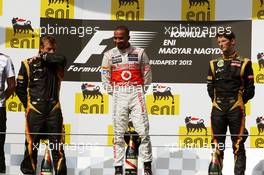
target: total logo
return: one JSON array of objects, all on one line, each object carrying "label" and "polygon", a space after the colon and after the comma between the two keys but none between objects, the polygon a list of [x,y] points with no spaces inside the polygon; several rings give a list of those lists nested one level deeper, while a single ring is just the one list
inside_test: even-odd
[{"label": "total logo", "polygon": [[143,20],[144,18],[144,0],[112,0],[112,20]]},{"label": "total logo", "polygon": [[264,134],[264,117],[262,116],[260,116],[256,118],[256,125],[255,127],[251,127],[250,130],[250,136],[251,134],[250,141],[250,147],[253,148],[264,148],[264,136],[263,138]]},{"label": "total logo", "polygon": [[75,113],[86,114],[108,114],[108,96],[107,94],[103,94],[102,95],[100,86],[94,84],[84,83],[81,86],[81,93],[76,93],[75,98]]},{"label": "total logo", "polygon": [[186,116],[184,120],[186,126],[180,126],[179,131],[179,144],[181,148],[190,148],[188,147],[195,148],[199,148],[210,147],[211,139],[211,138],[212,137],[208,136],[208,132],[211,132],[211,129],[205,126],[204,119],[199,117],[190,116]]},{"label": "total logo", "polygon": [[25,112],[25,109],[22,103],[19,99],[17,95],[15,94],[11,96],[7,99],[6,104],[6,108],[8,112]]},{"label": "total logo", "polygon": [[171,89],[171,87],[159,84],[157,84],[152,86],[153,93],[149,95],[146,96],[147,112],[151,115],[178,115],[179,113],[180,103],[180,96],[178,95],[172,94]]},{"label": "total logo", "polygon": [[55,18],[70,19],[74,19],[74,0],[41,0],[41,17],[44,18]]},{"label": "total logo", "polygon": [[252,9],[253,7],[252,12],[253,19],[257,20],[255,19],[263,20],[264,18],[264,4],[263,6],[264,1],[262,0],[251,0],[253,1],[252,4],[253,2]]},{"label": "total logo", "polygon": [[39,30],[37,30],[32,27],[32,23],[31,20],[26,19],[17,17],[15,17],[11,19],[12,27],[7,27],[6,30],[6,42],[5,44],[6,48],[23,48],[34,49],[39,47]]},{"label": "total logo", "polygon": [[192,0],[186,1],[188,0],[182,0],[182,20],[189,21],[211,21],[215,20],[215,0]]},{"label": "total logo", "polygon": [[264,83],[264,53],[262,52],[261,52],[257,54],[257,63],[253,63],[254,78],[256,83]]}]

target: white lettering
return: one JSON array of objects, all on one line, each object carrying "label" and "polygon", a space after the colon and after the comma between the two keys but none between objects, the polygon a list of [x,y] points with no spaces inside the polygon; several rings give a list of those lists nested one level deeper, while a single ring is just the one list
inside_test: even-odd
[{"label": "white lettering", "polygon": [[86,63],[93,54],[101,54],[107,46],[105,45],[100,45],[100,44],[104,39],[108,39],[112,37],[113,37],[113,31],[97,31],[90,40],[79,55],[75,60],[74,63]]}]

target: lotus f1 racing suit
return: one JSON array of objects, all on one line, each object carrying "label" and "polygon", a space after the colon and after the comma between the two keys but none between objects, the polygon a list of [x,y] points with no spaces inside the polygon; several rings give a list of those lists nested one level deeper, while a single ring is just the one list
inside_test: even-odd
[{"label": "lotus f1 racing suit", "polygon": [[40,61],[30,63],[28,59],[23,61],[18,75],[16,92],[26,110],[26,140],[25,144],[26,148],[24,155],[24,159],[21,164],[21,171],[25,174],[34,174],[36,170],[38,148],[40,140],[43,135],[30,134],[33,133],[51,133],[44,137],[49,139],[49,144],[52,154],[55,171],[56,175],[66,175],[67,173],[66,162],[62,142],[63,144],[63,136],[59,134],[63,132],[63,119],[60,106],[59,97],[60,84],[64,74],[64,68],[66,64],[66,59],[62,56],[57,56],[53,54],[47,54],[42,57]]},{"label": "lotus f1 racing suit", "polygon": [[149,123],[146,111],[146,107],[144,93],[148,85],[150,85],[152,79],[152,75],[148,57],[143,49],[130,46],[130,47],[124,50],[120,50],[116,47],[106,52],[105,52],[102,63],[102,80],[104,87],[108,92],[109,94],[113,94],[113,109],[114,141],[114,166],[122,166],[125,150],[124,134],[128,127],[129,114],[136,131],[141,136],[141,141],[140,150],[143,162],[152,162],[152,151],[149,133]]},{"label": "lotus f1 racing suit", "polygon": [[213,104],[211,116],[212,135],[212,142],[213,148],[216,144],[216,152],[217,156],[220,160],[221,168],[222,166],[224,146],[222,149],[219,149],[219,144],[223,145],[225,144],[225,135],[227,130],[227,126],[229,126],[233,146],[233,150],[235,162],[235,166],[234,171],[236,175],[244,175],[246,167],[246,157],[244,143],[247,137],[247,131],[245,128],[245,105],[249,99],[253,98],[255,89],[254,84],[254,79],[251,61],[247,58],[242,58],[235,52],[234,54],[228,57],[223,56],[219,58],[210,61],[209,71],[207,81],[207,89],[210,97],[211,97]]}]

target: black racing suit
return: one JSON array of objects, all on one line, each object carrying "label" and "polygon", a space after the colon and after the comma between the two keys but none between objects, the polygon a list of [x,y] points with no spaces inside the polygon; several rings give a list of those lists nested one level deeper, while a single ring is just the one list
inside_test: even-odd
[{"label": "black racing suit", "polygon": [[[249,59],[240,57],[236,52],[233,55],[227,58],[226,57],[222,57],[210,61],[209,71],[207,81],[207,89],[210,97],[211,97],[213,104],[211,116],[212,135],[212,141],[213,149],[215,145],[216,151],[221,163],[222,168],[223,155],[224,147],[222,147],[225,143],[225,136],[228,125],[231,135],[232,143],[235,162],[235,167],[234,169],[235,175],[244,175],[246,167],[246,157],[244,143],[247,137],[247,131],[245,128],[245,108],[244,104],[250,99],[254,96],[255,87],[254,86],[254,79],[251,61]],[[222,146],[218,146],[221,142]]]},{"label": "black racing suit", "polygon": [[25,143],[26,149],[24,155],[24,159],[21,164],[21,171],[25,174],[34,174],[36,171],[38,150],[39,142],[43,135],[38,135],[33,133],[51,133],[44,137],[49,139],[49,144],[52,154],[54,167],[56,175],[67,175],[67,170],[65,156],[63,148],[64,138],[60,133],[63,133],[63,119],[60,106],[59,97],[59,93],[61,81],[64,75],[64,68],[66,64],[66,59],[62,56],[57,56],[53,54],[47,54],[46,56],[41,58],[41,60],[35,62],[29,63],[29,59],[23,61],[18,75],[16,93],[26,109],[26,126],[25,130],[26,134],[26,139]]}]

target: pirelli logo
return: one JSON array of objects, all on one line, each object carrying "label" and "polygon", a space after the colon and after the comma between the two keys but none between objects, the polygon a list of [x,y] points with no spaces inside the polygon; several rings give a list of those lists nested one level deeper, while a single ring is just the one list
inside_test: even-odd
[{"label": "pirelli logo", "polygon": [[41,0],[41,17],[44,18],[55,18],[70,19],[74,19],[74,0]]},{"label": "pirelli logo", "polygon": [[111,17],[112,20],[143,20],[144,18],[144,0],[112,0],[112,4]]},{"label": "pirelli logo", "polygon": [[215,19],[215,0],[182,0],[182,20],[189,21],[214,21]]}]

